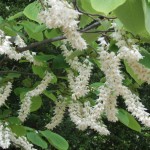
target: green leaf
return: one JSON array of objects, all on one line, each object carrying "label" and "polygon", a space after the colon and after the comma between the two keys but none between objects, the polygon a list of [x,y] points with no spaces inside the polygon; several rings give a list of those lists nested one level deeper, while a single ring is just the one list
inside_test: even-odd
[{"label": "green leaf", "polygon": [[43,92],[44,96],[45,94],[46,96],[54,101],[58,100],[57,99],[53,93],[51,92],[46,90],[46,91]]},{"label": "green leaf", "polygon": [[53,68],[58,69],[62,69],[63,67],[63,69],[68,67],[68,65],[65,60],[65,58],[61,55],[56,56],[53,60],[53,66],[52,64]]},{"label": "green leaf", "polygon": [[86,3],[85,0],[78,0],[78,4],[79,8],[80,8],[86,12],[89,13],[93,14],[97,14],[98,12],[92,8],[91,1],[92,0],[86,0]]},{"label": "green leaf", "polygon": [[10,117],[6,120],[11,124],[13,124],[20,125],[21,123],[20,119],[16,117]]},{"label": "green leaf", "polygon": [[13,16],[10,17],[9,16],[8,21],[14,20],[22,16],[23,16],[23,12],[19,12]]},{"label": "green leaf", "polygon": [[143,65],[148,68],[150,68],[150,53],[143,48],[142,47],[140,53],[142,54],[143,58],[142,60],[141,58],[139,62]]},{"label": "green leaf", "polygon": [[142,0],[143,7],[145,19],[145,25],[146,29],[149,33],[150,35],[150,4],[148,4],[147,0]]},{"label": "green leaf", "polygon": [[116,15],[128,30],[136,34],[140,33],[145,31],[145,25],[144,14],[142,6],[142,1],[140,0],[127,0],[124,4],[119,7],[114,11]]},{"label": "green leaf", "polygon": [[81,17],[79,26],[82,28],[84,27],[93,21],[93,19],[86,15],[82,15]]},{"label": "green leaf", "polygon": [[27,78],[22,81],[23,86],[30,88],[32,86],[32,82],[31,78]]},{"label": "green leaf", "polygon": [[44,62],[55,58],[57,56],[53,55],[48,55],[40,54],[42,55],[38,55],[34,56],[35,60]]},{"label": "green leaf", "polygon": [[94,82],[96,83],[92,83],[90,86],[90,88],[91,88],[97,89],[101,86],[105,84],[101,82]]},{"label": "green leaf", "polygon": [[25,93],[29,91],[29,88],[17,87],[19,88],[15,88],[14,91],[14,93],[18,96],[22,93],[24,93],[25,91]]},{"label": "green leaf", "polygon": [[143,81],[139,79],[138,78],[138,77],[134,72],[127,62],[128,61],[124,61],[124,62],[126,69],[126,70],[135,81],[140,85],[144,82],[145,81]]},{"label": "green leaf", "polygon": [[141,126],[139,124],[132,115],[123,109],[119,109],[118,112],[117,116],[120,122],[121,122],[125,125],[133,130],[140,132],[141,132]]},{"label": "green leaf", "polygon": [[85,53],[84,51],[75,50],[75,51],[71,53],[71,55],[67,58],[70,59],[74,59],[72,58],[77,57]]},{"label": "green leaf", "polygon": [[30,112],[33,112],[37,110],[41,107],[42,103],[42,100],[40,96],[37,96],[32,98],[32,102],[30,110]]},{"label": "green leaf", "polygon": [[33,132],[29,132],[28,134],[27,132],[27,137],[29,141],[30,141],[34,144],[44,149],[46,149],[48,146],[46,142],[46,141],[43,140],[39,135],[39,134]]},{"label": "green leaf", "polygon": [[[44,33],[47,39],[48,37],[48,39],[56,37],[61,35],[61,31],[60,33],[59,29],[54,29],[50,30],[46,30]],[[61,45],[61,42],[59,41],[55,41],[57,42],[53,42],[51,43],[57,47]]]},{"label": "green leaf", "polygon": [[91,2],[91,6],[92,4],[93,9],[97,11],[105,14],[106,15],[107,15],[121,5],[125,3],[126,0],[90,0]]},{"label": "green leaf", "polygon": [[67,150],[69,147],[68,143],[64,138],[59,135],[48,130],[44,130],[46,131],[40,131],[40,132],[42,135],[43,136],[48,140],[50,144],[54,146],[56,149],[61,150]]},{"label": "green leaf", "polygon": [[32,20],[39,22],[38,15],[39,11],[40,13],[41,8],[41,4],[36,1],[32,3],[31,3],[25,8],[23,12],[25,16]]},{"label": "green leaf", "polygon": [[37,75],[41,78],[43,78],[45,75],[46,68],[44,67],[32,65],[32,67],[33,73]]},{"label": "green leaf", "polygon": [[14,133],[18,136],[22,136],[26,135],[26,130],[23,126],[19,125],[10,125],[10,127],[13,133]]},{"label": "green leaf", "polygon": [[43,35],[42,31],[44,30],[43,27],[43,25],[40,25],[36,23],[29,21],[23,21],[19,24],[23,25],[25,30],[29,36],[29,37],[34,39],[38,41],[42,41],[43,39]]},{"label": "green leaf", "polygon": [[7,76],[7,78],[11,79],[16,78],[18,78],[22,75],[18,73],[9,73]]},{"label": "green leaf", "polygon": [[100,35],[99,33],[90,33],[90,35],[89,37],[89,33],[83,33],[82,37],[84,38],[89,45],[93,43],[93,42],[97,40]]}]

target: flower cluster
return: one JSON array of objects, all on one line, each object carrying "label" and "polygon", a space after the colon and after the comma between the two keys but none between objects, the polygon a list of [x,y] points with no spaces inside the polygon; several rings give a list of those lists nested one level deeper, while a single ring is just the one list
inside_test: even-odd
[{"label": "flower cluster", "polygon": [[[35,65],[41,65],[41,63],[37,62],[34,58],[34,56],[37,54],[34,52],[30,53],[30,51],[28,50],[20,53],[16,52],[16,48],[13,46],[12,45],[11,40],[10,42],[11,37],[9,36],[5,36],[3,31],[0,30],[0,54],[2,55],[6,55],[10,58],[8,59],[13,59],[17,61],[21,59],[22,58],[24,58]],[[26,45],[19,35],[17,35],[14,42],[16,45],[17,46],[22,47],[26,46]]]},{"label": "flower cluster", "polygon": [[87,95],[89,91],[88,84],[89,86],[89,81],[92,71],[92,64],[88,59],[87,57],[83,62],[83,63],[80,62],[78,58],[79,57],[74,57],[73,59],[69,59],[69,57],[73,52],[74,51],[69,51],[64,44],[63,46],[62,44],[61,48],[63,51],[63,55],[65,56],[66,60],[72,69],[78,72],[79,75],[77,76],[76,77],[72,71],[71,70],[68,74],[68,78],[71,91],[73,93],[72,95],[72,99],[74,100],[78,99]]},{"label": "flower cluster", "polygon": [[43,91],[46,90],[46,89],[48,85],[51,81],[53,77],[52,76],[51,74],[47,72],[45,76],[39,85],[34,89],[26,93],[22,103],[21,106],[20,110],[19,111],[19,116],[18,116],[19,118],[22,122],[25,121],[25,120],[27,117],[30,111],[31,103],[32,96],[33,97],[37,96],[41,94],[42,94]]},{"label": "flower cluster", "polygon": [[[88,128],[89,127],[94,130],[98,132],[100,134],[104,135],[108,135],[109,133],[109,132],[104,124],[99,119],[100,116],[97,116],[95,119],[93,115],[92,116],[94,109],[91,107],[89,102],[85,102],[83,107],[81,103],[77,101],[78,102],[72,102],[69,106],[69,112],[71,120],[74,122],[79,130],[84,130]],[[99,113],[101,112],[98,112],[98,115],[100,115]]]},{"label": "flower cluster", "polygon": [[67,39],[71,44],[72,47],[79,50],[82,50],[87,48],[87,45],[85,41],[81,36],[81,34],[77,31],[78,27],[78,21],[76,21],[78,18],[80,13],[72,8],[72,7],[67,1],[57,0],[46,0],[45,2],[44,0],[45,7],[48,7],[45,10],[40,12],[39,17],[42,22],[46,24],[47,27],[51,29],[52,28],[61,28],[64,33],[65,37],[67,37]]},{"label": "flower cluster", "polygon": [[4,104],[11,92],[12,87],[12,83],[10,82],[8,82],[6,86],[2,86],[0,89],[0,106],[2,106]]},{"label": "flower cluster", "polygon": [[54,111],[54,115],[51,119],[51,123],[48,123],[46,126],[46,128],[52,130],[61,123],[65,112],[66,107],[66,103],[64,102],[59,101],[55,103],[57,104],[56,105]]},{"label": "flower cluster", "polygon": [[7,126],[6,128],[7,124],[3,125],[0,121],[0,147],[2,147],[4,149],[10,148],[9,147],[11,143],[10,142],[10,130]]}]

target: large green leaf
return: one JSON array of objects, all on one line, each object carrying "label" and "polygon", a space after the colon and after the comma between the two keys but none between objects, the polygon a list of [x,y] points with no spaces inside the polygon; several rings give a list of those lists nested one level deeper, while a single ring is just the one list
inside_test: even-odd
[{"label": "large green leaf", "polygon": [[135,81],[140,85],[144,82],[145,81],[143,81],[139,79],[138,78],[138,77],[134,72],[127,62],[128,61],[124,61],[124,62],[126,69],[126,70]]},{"label": "large green leaf", "polygon": [[88,13],[95,14],[99,13],[98,12],[92,8],[91,1],[89,0],[78,0],[78,7],[84,11]]},{"label": "large green leaf", "polygon": [[137,34],[145,31],[145,25],[144,14],[142,6],[142,0],[126,0],[126,2],[122,5],[120,6],[114,11],[116,15],[128,30]]},{"label": "large green leaf", "polygon": [[125,125],[133,130],[140,132],[141,132],[141,126],[139,124],[132,115],[123,109],[119,109],[118,112],[117,116],[120,122],[121,122]]},{"label": "large green leaf", "polygon": [[25,8],[23,12],[25,16],[32,20],[39,22],[38,15],[39,11],[40,13],[41,8],[41,4],[36,1],[30,4]]},{"label": "large green leaf", "polygon": [[143,58],[142,60],[141,58],[139,62],[146,67],[150,69],[150,53],[143,48],[142,47],[140,53],[142,54]]},{"label": "large green leaf", "polygon": [[145,19],[145,25],[146,29],[150,34],[150,5],[147,0],[142,0],[143,7]]},{"label": "large green leaf", "polygon": [[64,138],[59,135],[48,130],[44,130],[46,131],[40,131],[40,132],[42,135],[43,136],[48,140],[50,144],[54,146],[56,149],[61,150],[67,150],[69,147],[68,143]]},{"label": "large green leaf", "polygon": [[97,11],[105,14],[106,15],[107,15],[121,5],[125,3],[126,0],[90,0],[91,2],[91,6],[92,4],[93,9]]},{"label": "large green leaf", "polygon": [[28,134],[27,132],[27,137],[29,141],[30,141],[34,144],[41,147],[41,148],[46,149],[48,146],[46,142],[47,141],[45,141],[40,137],[38,133],[33,132],[29,132]]}]

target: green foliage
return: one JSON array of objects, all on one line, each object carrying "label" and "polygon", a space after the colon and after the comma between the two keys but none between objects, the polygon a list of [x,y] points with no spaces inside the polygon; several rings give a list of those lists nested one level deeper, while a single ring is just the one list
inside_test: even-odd
[{"label": "green foliage", "polygon": [[91,0],[91,4],[94,9],[98,12],[105,13],[103,14],[107,15],[111,12],[117,8],[121,5],[125,3],[127,1],[125,0],[99,0],[101,1],[95,0]]},{"label": "green foliage", "polygon": [[141,132],[141,128],[139,124],[135,119],[133,116],[123,109],[119,109],[117,116],[120,122],[121,122],[128,127],[136,131]]},{"label": "green foliage", "polygon": [[29,141],[30,141],[34,144],[44,149],[46,149],[48,146],[45,140],[43,139],[42,138],[38,133],[33,132],[29,132],[28,134],[27,132],[27,137]]},{"label": "green foliage", "polygon": [[36,1],[30,4],[24,9],[23,14],[30,19],[35,21],[39,22],[38,16],[37,15],[40,11],[41,10],[41,6],[40,3],[39,3]]},{"label": "green foliage", "polygon": [[69,146],[67,141],[62,137],[59,135],[48,130],[44,130],[46,131],[40,131],[40,132],[42,135],[43,136],[48,140],[50,144],[54,146],[56,149],[61,150],[67,150]]},{"label": "green foliage", "polygon": [[[48,130],[41,131],[45,125],[47,123],[51,120],[54,104],[57,100],[57,96],[64,95],[69,99],[65,100],[70,103],[70,98],[66,72],[71,69],[62,55],[59,47],[62,42],[57,41],[55,42],[43,45],[36,48],[32,48],[29,50],[36,52],[35,60],[42,63],[44,66],[37,66],[31,65],[28,61],[22,60],[19,63],[14,61],[10,62],[5,61],[5,56],[0,56],[1,62],[2,70],[11,71],[16,70],[24,73],[10,73],[0,76],[0,83],[4,84],[8,81],[14,81],[13,93],[10,96],[10,100],[4,105],[0,111],[0,120],[8,122],[12,132],[19,136],[26,136],[31,143],[35,144],[38,148],[36,149],[44,149],[46,150],[55,148],[59,150],[71,150],[75,149],[84,150],[93,150],[106,149],[106,145],[110,149],[146,149],[149,145],[149,137],[144,137],[145,135],[143,128],[141,128],[140,124],[126,111],[123,105],[119,102],[118,106],[124,109],[119,109],[118,118],[121,123],[114,125],[113,123],[109,123],[103,118],[112,134],[108,137],[99,136],[96,132],[89,130],[82,132],[78,131],[66,115],[64,121],[61,125],[61,127],[55,129],[56,134]],[[148,0],[101,0],[89,0],[85,2],[85,0],[78,0],[77,3],[78,7],[85,12],[84,15],[80,16],[79,29],[84,28],[100,19],[101,24],[90,31],[107,31],[111,26],[112,21],[102,16],[96,16],[103,14],[109,17],[115,16],[122,22],[121,26],[136,35],[140,35],[140,38],[144,38],[149,39],[150,27],[150,5]],[[36,41],[41,41],[63,35],[60,29],[47,29],[45,25],[41,24],[38,18],[38,13],[42,8],[40,3],[36,1],[28,5],[29,1],[22,1],[20,0],[16,2],[18,7],[16,9],[13,2],[11,2],[12,6],[11,11],[6,11],[5,7],[9,4],[9,1],[0,2],[0,13],[3,17],[0,16],[0,28],[8,35],[13,37],[18,34],[25,40],[28,45]],[[95,32],[91,33],[83,33],[82,37],[85,39],[88,44],[88,49],[85,51],[75,51],[67,58],[73,60],[77,56],[81,61],[85,56],[89,56],[94,67],[93,72],[93,76],[90,81],[90,94],[82,101],[90,101],[91,105],[95,105],[95,99],[98,92],[98,88],[105,83],[106,79],[101,69],[101,65],[97,58],[98,37],[103,34],[110,43],[110,51],[117,53],[115,42],[108,38],[109,32]],[[18,103],[20,97],[21,101],[26,93],[34,88],[44,76],[46,71],[52,72],[53,78],[50,86],[43,92],[41,96],[32,97],[31,114],[25,123],[27,127],[23,126],[21,122],[17,117]],[[138,85],[142,84],[144,89],[143,81],[139,80],[131,68],[125,60],[121,67],[125,78],[124,83],[128,88],[133,89],[133,92],[137,92],[139,87]],[[150,55],[147,49],[141,49],[141,54],[145,57],[138,62],[150,69]],[[146,106],[149,106],[148,97],[144,99]],[[95,16],[86,13],[95,14]],[[24,10],[23,6],[24,6],[27,5]],[[149,91],[144,92],[149,94]],[[7,19],[3,19],[6,17],[7,15]],[[123,67],[125,64],[125,70]]]}]

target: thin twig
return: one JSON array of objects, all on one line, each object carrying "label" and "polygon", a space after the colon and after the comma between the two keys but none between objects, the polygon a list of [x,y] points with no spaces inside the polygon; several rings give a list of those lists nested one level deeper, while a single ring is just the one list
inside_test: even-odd
[{"label": "thin twig", "polygon": [[[37,47],[41,45],[53,42],[58,41],[65,39],[66,39],[66,37],[62,35],[63,36],[54,37],[56,38],[46,39],[42,41],[33,43],[25,47],[17,47],[16,50],[21,52],[24,51],[31,49],[35,47]],[[83,32],[82,33],[92,29],[95,28],[100,25],[100,22],[96,22],[88,26],[81,30],[79,30],[79,32]]]},{"label": "thin twig", "polygon": [[11,70],[7,71],[0,71],[0,74],[5,74],[12,73],[16,73],[20,74],[29,75],[35,76],[35,74],[31,73],[24,72],[18,71],[14,71]]}]

